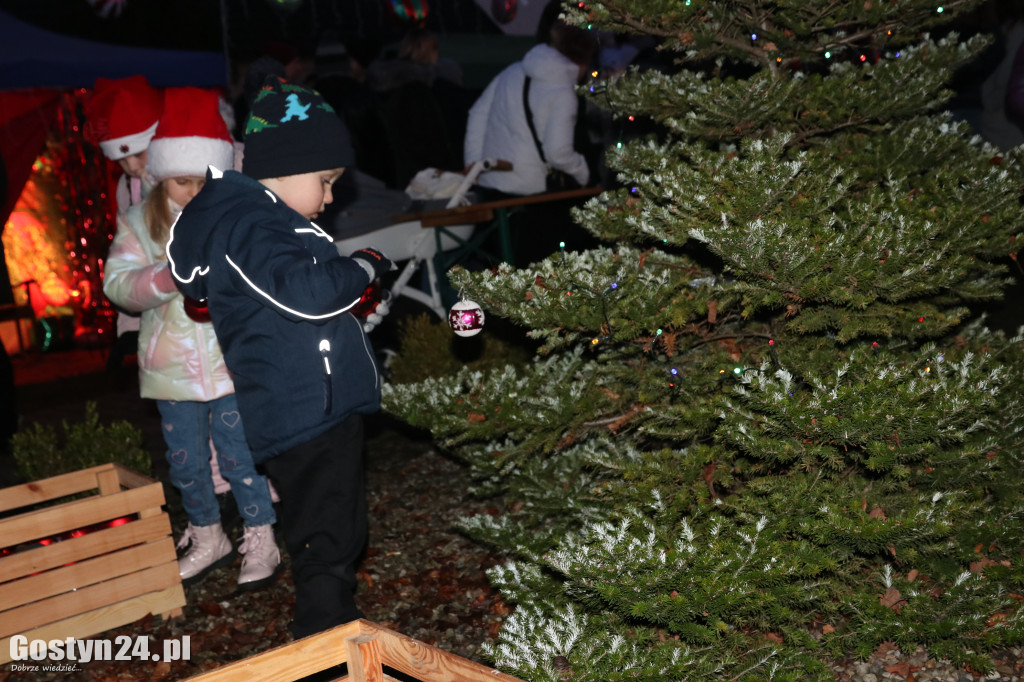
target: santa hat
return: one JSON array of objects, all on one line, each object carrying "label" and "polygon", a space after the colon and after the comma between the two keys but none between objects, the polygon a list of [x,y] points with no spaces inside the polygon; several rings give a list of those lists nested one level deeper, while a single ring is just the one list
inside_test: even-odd
[{"label": "santa hat", "polygon": [[193,87],[169,88],[165,91],[164,111],[148,149],[148,170],[157,181],[173,177],[192,176],[205,177],[208,165],[221,170],[228,170],[234,168],[234,144],[220,111],[218,95],[214,92]]},{"label": "santa hat", "polygon": [[163,98],[160,92],[151,86],[143,75],[114,80],[99,77],[94,85],[94,95],[87,101],[85,113],[86,121],[85,132],[88,139],[99,145],[105,156],[114,161],[145,151],[155,131],[163,106]]}]

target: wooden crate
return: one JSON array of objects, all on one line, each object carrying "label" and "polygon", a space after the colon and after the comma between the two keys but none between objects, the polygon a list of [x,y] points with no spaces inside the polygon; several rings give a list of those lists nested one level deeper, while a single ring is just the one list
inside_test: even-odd
[{"label": "wooden crate", "polygon": [[[180,616],[185,599],[178,573],[169,517],[163,509],[164,499],[162,484],[117,464],[108,464],[0,490],[0,618],[0,664],[10,661],[10,637],[21,634],[31,639],[85,638],[130,623],[149,614]],[[77,499],[60,502],[61,498],[86,493]]]},{"label": "wooden crate", "polygon": [[426,644],[365,620],[357,620],[221,667],[189,679],[195,682],[290,682],[342,664],[346,665],[347,673],[341,673],[334,679],[355,682],[380,682],[397,679],[386,673],[385,667],[424,682],[523,682],[516,678]]}]

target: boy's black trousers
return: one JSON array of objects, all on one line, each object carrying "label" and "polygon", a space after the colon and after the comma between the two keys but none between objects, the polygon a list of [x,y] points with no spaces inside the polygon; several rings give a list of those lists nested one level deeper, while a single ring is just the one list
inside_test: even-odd
[{"label": "boy's black trousers", "polygon": [[356,586],[356,566],[362,555],[368,534],[367,507],[363,460],[363,423],[360,415],[351,415],[332,429],[263,463],[264,469],[273,482],[281,501],[279,523],[290,558],[296,594],[295,613],[291,628],[294,638],[298,639],[362,617],[354,597]]}]

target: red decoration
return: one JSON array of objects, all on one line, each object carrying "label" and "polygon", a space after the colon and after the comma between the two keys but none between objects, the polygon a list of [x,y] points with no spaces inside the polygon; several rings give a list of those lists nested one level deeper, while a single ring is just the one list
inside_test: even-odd
[{"label": "red decoration", "polygon": [[[79,538],[91,533],[126,524],[138,518],[136,515],[125,516],[79,528],[59,535],[45,538],[15,546],[0,548],[0,558],[17,553],[30,550],[39,546],[49,546],[57,542]],[[72,561],[63,565],[69,566],[77,562]],[[39,575],[37,571],[29,575]]]},{"label": "red decoration", "polygon": [[516,17],[518,6],[518,0],[492,0],[491,5],[491,12],[496,21],[501,24],[506,24],[512,21]]},{"label": "red decoration", "polygon": [[210,318],[209,309],[205,299],[199,300],[185,296],[184,299],[184,309],[189,318],[196,322],[201,323],[210,322]]},{"label": "red decoration", "polygon": [[374,280],[365,288],[358,302],[351,308],[350,312],[358,318],[364,319],[374,312],[382,297],[382,288],[379,280]]},{"label": "red decoration", "polygon": [[54,196],[63,210],[68,230],[67,248],[70,258],[70,269],[65,280],[73,283],[78,292],[75,328],[106,330],[111,341],[116,337],[112,325],[114,318],[110,302],[102,295],[102,278],[104,261],[116,228],[113,203],[107,195],[109,174],[116,166],[108,161],[99,148],[85,140],[82,112],[86,89],[67,94],[58,112],[56,129],[44,155],[61,183]]}]

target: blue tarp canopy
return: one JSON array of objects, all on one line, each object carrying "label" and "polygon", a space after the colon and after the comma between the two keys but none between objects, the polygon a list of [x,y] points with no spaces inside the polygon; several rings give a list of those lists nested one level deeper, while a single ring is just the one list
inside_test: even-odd
[{"label": "blue tarp canopy", "polygon": [[24,22],[0,10],[0,90],[39,88],[91,88],[98,77],[114,79],[143,74],[154,87],[185,86],[222,87],[227,85],[227,65],[225,56],[221,53],[147,48],[112,45],[58,34]]}]

